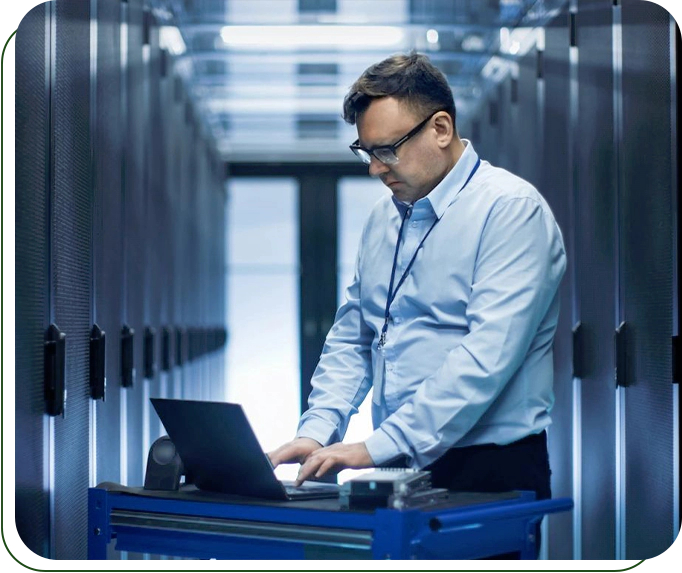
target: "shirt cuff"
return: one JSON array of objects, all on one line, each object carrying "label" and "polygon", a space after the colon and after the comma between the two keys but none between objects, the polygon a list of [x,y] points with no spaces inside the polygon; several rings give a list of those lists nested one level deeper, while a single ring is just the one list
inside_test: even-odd
[{"label": "shirt cuff", "polygon": [[382,429],[378,427],[364,443],[375,466],[384,464],[403,455],[395,441]]},{"label": "shirt cuff", "polygon": [[319,418],[315,418],[311,417],[306,420],[300,425],[296,434],[296,438],[309,438],[314,440],[321,444],[324,447],[328,446],[333,440],[333,438],[338,431],[337,427],[330,421]]}]

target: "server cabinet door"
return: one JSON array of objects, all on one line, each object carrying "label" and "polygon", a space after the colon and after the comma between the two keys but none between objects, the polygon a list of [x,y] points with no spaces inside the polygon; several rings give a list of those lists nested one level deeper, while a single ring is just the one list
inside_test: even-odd
[{"label": "server cabinet door", "polygon": [[582,559],[615,559],[616,471],[615,430],[616,426],[616,393],[614,383],[613,339],[616,323],[617,278],[616,273],[616,206],[617,182],[614,144],[613,65],[612,39],[613,3],[609,0],[582,0],[578,2],[577,23],[578,73],[578,121],[576,137],[577,216],[576,221],[576,259],[578,316],[583,325],[585,342],[584,371],[580,386],[580,414],[581,484],[579,505],[582,513]]},{"label": "server cabinet door", "polygon": [[625,451],[625,551],[627,559],[648,559],[665,551],[674,541],[674,431],[674,416],[671,343],[673,314],[673,211],[671,117],[671,44],[670,15],[661,7],[653,3],[629,0],[622,3],[623,87],[622,178],[619,204],[620,234],[620,276],[624,318],[627,325],[627,356],[623,415]]},{"label": "server cabinet door", "polygon": [[[560,288],[561,309],[554,344],[554,382],[555,404],[551,414],[553,422],[548,432],[548,443],[552,476],[552,493],[554,497],[573,497],[573,430],[574,426],[573,389],[572,331],[574,325],[575,269],[575,231],[573,223],[573,213],[574,191],[571,186],[569,135],[571,128],[570,113],[569,38],[567,14],[564,10],[545,29],[544,81],[545,97],[543,128],[543,155],[540,189],[550,205],[563,235],[568,257],[568,267]],[[573,559],[573,511],[548,516],[549,533],[547,542],[549,559]]]}]

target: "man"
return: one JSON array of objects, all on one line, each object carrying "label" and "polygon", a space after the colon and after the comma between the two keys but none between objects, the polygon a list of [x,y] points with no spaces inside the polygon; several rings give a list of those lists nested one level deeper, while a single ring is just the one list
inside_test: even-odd
[{"label": "man", "polygon": [[[457,135],[455,101],[445,78],[423,54],[393,56],[367,69],[351,88],[344,102],[344,120],[357,125],[358,139],[350,148],[368,165],[370,176],[377,177],[393,192],[376,204],[363,230],[354,279],[330,331],[313,378],[308,410],[303,414],[295,439],[269,454],[273,464],[301,462],[297,482],[347,468],[403,465],[431,470],[433,486],[470,491],[535,490],[539,498],[550,497],[550,476],[545,433],[553,400],[553,340],[559,312],[558,289],[567,262],[560,231],[544,198],[527,182],[478,158],[472,144]],[[363,443],[341,444],[348,422],[372,387],[373,433]]]}]

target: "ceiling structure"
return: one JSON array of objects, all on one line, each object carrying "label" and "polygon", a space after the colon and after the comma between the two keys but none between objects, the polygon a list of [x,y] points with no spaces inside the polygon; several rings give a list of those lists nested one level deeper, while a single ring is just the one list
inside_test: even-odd
[{"label": "ceiling structure", "polygon": [[172,53],[201,122],[222,158],[228,162],[317,161],[355,161],[347,145],[356,138],[355,128],[344,123],[341,115],[342,101],[349,87],[367,67],[393,54],[416,50],[427,54],[445,74],[454,92],[460,133],[466,135],[466,125],[479,110],[487,92],[517,67],[516,60],[540,39],[539,29],[568,0],[147,0],[157,22],[161,25],[162,46]]}]

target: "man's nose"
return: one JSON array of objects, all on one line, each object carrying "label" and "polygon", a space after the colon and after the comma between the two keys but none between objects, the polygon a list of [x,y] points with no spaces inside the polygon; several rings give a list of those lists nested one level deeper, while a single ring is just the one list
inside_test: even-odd
[{"label": "man's nose", "polygon": [[386,172],[390,169],[387,165],[380,161],[375,157],[371,155],[371,161],[369,165],[369,175],[372,177],[378,177]]}]

